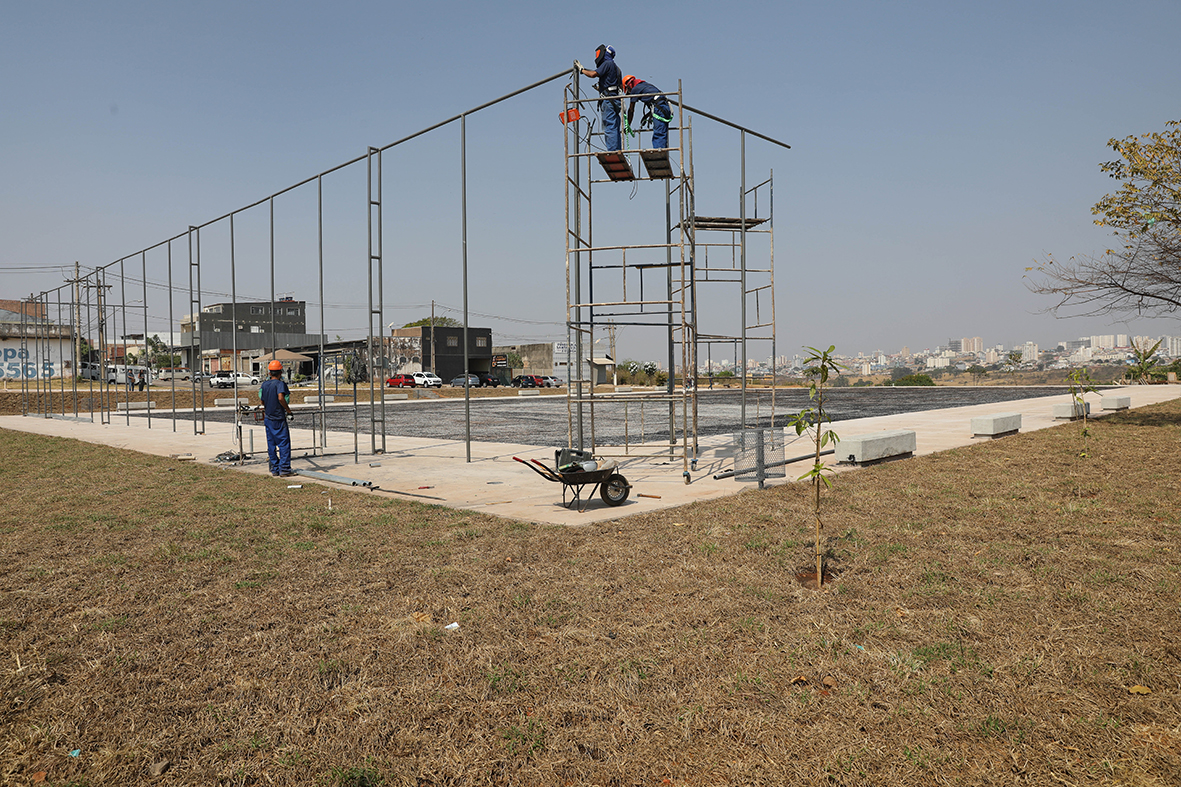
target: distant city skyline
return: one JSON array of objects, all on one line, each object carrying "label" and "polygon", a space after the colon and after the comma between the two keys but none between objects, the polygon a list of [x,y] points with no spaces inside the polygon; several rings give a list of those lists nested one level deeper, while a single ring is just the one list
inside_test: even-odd
[{"label": "distant city skyline", "polygon": [[[1116,186],[1098,167],[1113,157],[1107,140],[1162,130],[1181,105],[1181,80],[1133,78],[1112,63],[1134,63],[1138,74],[1172,74],[1181,3],[1150,0],[1103,3],[884,4],[867,0],[797,5],[746,2],[691,6],[657,0],[644,8],[662,27],[659,47],[641,27],[536,0],[501,6],[458,1],[445,7],[347,0],[328,6],[303,0],[185,4],[13,3],[0,30],[2,133],[9,156],[0,203],[0,298],[21,298],[60,286],[78,262],[87,270],[114,262],[308,179],[312,181],[242,214],[235,228],[235,280],[231,281],[228,222],[209,227],[202,239],[203,284],[213,301],[232,291],[270,298],[266,219],[272,206],[279,222],[276,289],[309,303],[309,331],[354,337],[365,324],[365,164],[314,176],[385,145],[591,59],[597,43],[613,44],[621,67],[665,89],[683,88],[686,104],[789,143],[788,151],[678,107],[675,125],[692,115],[696,208],[700,215],[737,216],[744,159],[747,186],[774,175],[777,349],[833,344],[846,353],[937,347],[951,337],[982,337],[987,346],[1035,342],[1045,347],[1086,334],[1181,334],[1174,320],[1055,319],[1041,312],[1053,303],[1026,290],[1026,269],[1046,257],[1101,253],[1113,239],[1092,222],[1091,207]],[[385,323],[424,317],[434,300],[452,317],[463,304],[459,270],[467,253],[472,326],[489,327],[507,343],[565,338],[565,257],[561,104],[566,77],[464,118],[466,181],[461,181],[460,126],[454,121],[385,154]],[[596,186],[596,239],[618,226],[663,234],[663,187],[642,183]],[[662,359],[661,332],[620,328],[620,356]],[[319,323],[317,187],[324,199],[325,319]],[[166,249],[147,251],[152,280],[163,280]],[[461,229],[460,191],[468,194],[467,239]]]}]

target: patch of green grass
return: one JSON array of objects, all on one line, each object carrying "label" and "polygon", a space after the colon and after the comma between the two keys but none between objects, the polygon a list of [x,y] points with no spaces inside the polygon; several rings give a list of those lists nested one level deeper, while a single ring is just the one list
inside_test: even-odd
[{"label": "patch of green grass", "polygon": [[536,753],[544,751],[546,734],[544,725],[539,720],[529,719],[522,724],[515,724],[502,731],[501,736],[505,740],[509,753],[513,755],[521,755],[527,758]]},{"label": "patch of green grass", "polygon": [[522,673],[508,666],[502,664],[484,673],[491,692],[495,694],[514,694],[522,688]]},{"label": "patch of green grass", "polygon": [[765,627],[763,623],[752,616],[748,616],[738,621],[737,628],[748,631],[752,633],[759,634],[763,632]]},{"label": "patch of green grass", "polygon": [[891,543],[886,544],[879,544],[872,547],[870,551],[870,558],[876,562],[884,563],[894,556],[899,556],[904,555],[908,552],[908,548],[905,544]]},{"label": "patch of green grass", "polygon": [[986,738],[991,737],[1002,738],[1015,743],[1023,742],[1027,733],[1033,726],[1028,720],[1014,719],[1007,719],[1001,716],[990,714],[974,726],[974,731],[979,735]]},{"label": "patch of green grass", "polygon": [[93,624],[93,629],[104,631],[112,631],[122,627],[129,622],[129,615],[125,614],[108,618]]},{"label": "patch of green grass", "polygon": [[766,553],[769,548],[769,543],[767,539],[761,536],[750,539],[742,545],[743,547],[749,551],[755,552],[761,554]]},{"label": "patch of green grass", "polygon": [[329,772],[328,784],[332,787],[379,787],[386,784],[385,777],[372,768],[354,766],[346,768],[332,765]]}]

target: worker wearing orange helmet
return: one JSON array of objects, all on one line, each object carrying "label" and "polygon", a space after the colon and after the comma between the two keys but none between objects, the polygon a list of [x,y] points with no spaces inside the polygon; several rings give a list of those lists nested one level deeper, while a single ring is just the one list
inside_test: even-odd
[{"label": "worker wearing orange helmet", "polygon": [[652,125],[651,149],[659,149],[668,148],[668,131],[672,116],[670,105],[666,96],[655,86],[632,75],[626,75],[622,81],[625,94],[632,96],[627,112],[627,126],[632,134],[631,128],[636,102],[640,101],[644,103],[645,107],[641,122],[641,127],[650,121]]},{"label": "worker wearing orange helmet", "polygon": [[283,365],[279,360],[275,359],[268,364],[269,378],[261,384],[259,394],[264,412],[264,424],[267,441],[270,471],[272,476],[289,477],[295,475],[291,469],[291,443],[288,422],[293,419],[294,415],[288,403],[290,392],[288,387],[282,379]]}]

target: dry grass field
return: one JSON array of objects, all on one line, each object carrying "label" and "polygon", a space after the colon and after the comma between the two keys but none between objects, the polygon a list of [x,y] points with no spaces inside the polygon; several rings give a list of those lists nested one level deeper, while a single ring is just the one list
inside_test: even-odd
[{"label": "dry grass field", "polygon": [[1181,777],[1181,400],[1105,418],[1092,426],[1089,458],[1080,458],[1080,426],[1072,424],[840,475],[824,498],[830,583],[819,593],[796,580],[811,560],[808,488],[794,484],[594,526],[541,526],[308,484],[292,490],[285,481],[64,440],[0,431],[6,493],[0,531],[0,783],[17,785],[750,785],[1176,785]]}]

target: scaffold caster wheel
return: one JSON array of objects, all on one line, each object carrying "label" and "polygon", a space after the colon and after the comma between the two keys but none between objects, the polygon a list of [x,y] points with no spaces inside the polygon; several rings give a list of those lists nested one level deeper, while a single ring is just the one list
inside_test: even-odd
[{"label": "scaffold caster wheel", "polygon": [[689,471],[684,471],[683,474],[685,484],[688,485],[691,483],[691,476]]}]

